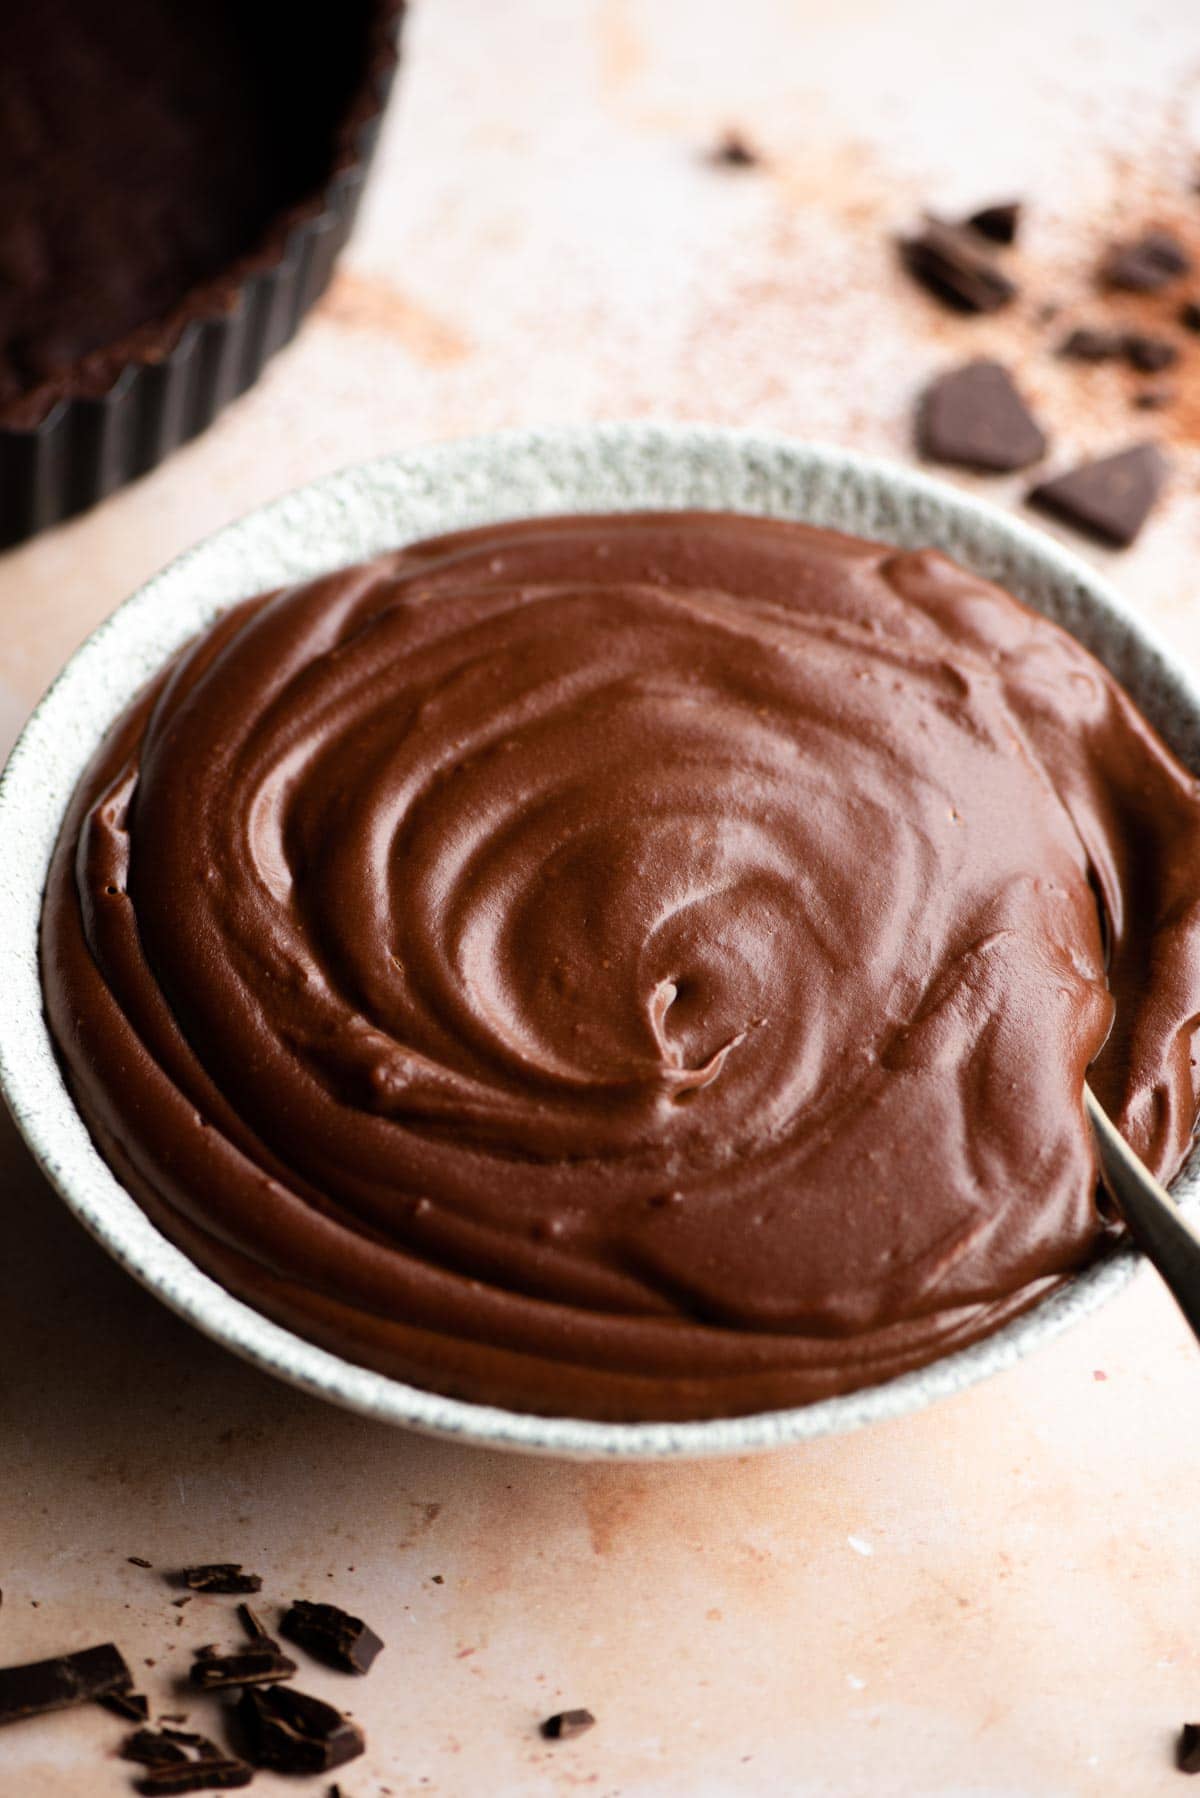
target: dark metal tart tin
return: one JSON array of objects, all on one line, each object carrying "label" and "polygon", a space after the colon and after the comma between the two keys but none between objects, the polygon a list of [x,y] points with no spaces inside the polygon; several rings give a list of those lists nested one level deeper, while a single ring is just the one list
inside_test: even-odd
[{"label": "dark metal tart tin", "polygon": [[86,509],[157,465],[178,447],[202,432],[224,406],[254,384],[270,357],[292,338],[310,308],[323,293],[354,223],[397,63],[397,42],[406,0],[374,0],[360,81],[342,118],[326,178],[312,193],[280,214],[258,245],[221,275],[184,294],[174,311],[72,366],[79,390],[54,400],[45,414],[27,425],[0,425],[0,549],[7,548]]}]

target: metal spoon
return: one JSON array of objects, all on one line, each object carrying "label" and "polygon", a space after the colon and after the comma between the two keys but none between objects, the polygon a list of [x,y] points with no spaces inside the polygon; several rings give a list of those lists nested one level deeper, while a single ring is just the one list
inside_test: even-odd
[{"label": "metal spoon", "polygon": [[1183,1214],[1167,1190],[1157,1181],[1119,1133],[1086,1083],[1084,1091],[1085,1106],[1097,1146],[1102,1180],[1121,1213],[1133,1240],[1158,1270],[1194,1332],[1200,1339],[1200,1232]]}]

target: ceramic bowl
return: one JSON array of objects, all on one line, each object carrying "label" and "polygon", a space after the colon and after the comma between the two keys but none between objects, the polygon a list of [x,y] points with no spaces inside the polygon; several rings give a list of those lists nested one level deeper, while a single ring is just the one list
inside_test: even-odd
[{"label": "ceramic bowl", "polygon": [[[34,712],[0,782],[0,1083],[19,1127],[47,1177],[82,1223],[129,1272],[197,1327],[250,1361],[299,1387],[382,1421],[485,1445],[583,1458],[665,1458],[738,1453],[791,1443],[903,1414],[1005,1367],[1095,1309],[1127,1283],[1138,1261],[1132,1249],[1118,1249],[991,1337],[913,1373],[847,1396],[780,1411],[703,1422],[620,1424],[522,1414],[435,1395],[345,1361],[259,1315],[204,1273],[156,1229],[100,1157],[66,1089],[43,1014],[37,948],[43,883],[67,800],[109,725],[164,660],[226,608],[256,592],[323,573],[430,534],[525,515],[651,508],[721,508],[801,520],[905,546],[935,545],[1070,629],[1112,670],[1186,764],[1200,774],[1200,692],[1184,667],[1097,574],[1042,533],[906,468],[766,433],[644,423],[510,433],[408,452],[345,471],[255,511],[180,558],[121,606],[77,652]],[[1186,1201],[1200,1185],[1200,1163],[1194,1155],[1175,1190]]]}]

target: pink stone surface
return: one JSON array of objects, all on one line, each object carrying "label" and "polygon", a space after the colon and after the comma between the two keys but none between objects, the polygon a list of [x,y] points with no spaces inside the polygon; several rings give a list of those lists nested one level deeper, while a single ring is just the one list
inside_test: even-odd
[{"label": "pink stone surface", "polygon": [[[366,1615],[389,1645],[367,1681],[316,1672],[303,1683],[350,1706],[368,1727],[370,1751],[341,1778],[346,1794],[788,1794],[790,1798],[1057,1798],[1177,1791],[1172,1732],[1200,1707],[1194,1422],[1200,1402],[1200,1354],[1152,1276],[1034,1361],[917,1417],[759,1460],[655,1469],[589,1468],[522,1460],[424,1441],[328,1409],[248,1369],[177,1321],[105,1259],[52,1198],[5,1123],[0,1128],[0,1664],[116,1638],[157,1707],[215,1722],[213,1701],[176,1698],[191,1646],[230,1636],[232,1600],[201,1597],[177,1611],[161,1572],[195,1559],[239,1559],[264,1574],[269,1601],[326,1596]],[[376,452],[492,426],[652,414],[762,425],[906,457],[913,395],[936,370],[974,353],[1010,360],[1054,441],[1053,464],[1160,433],[1176,465],[1170,498],[1132,552],[1096,558],[1185,654],[1199,656],[1200,339],[1189,348],[1170,413],[1133,412],[1130,375],[1057,363],[1050,348],[1069,325],[1097,316],[1090,273],[1109,234],[1163,221],[1200,250],[1200,30],[1192,0],[1017,0],[980,12],[950,0],[722,0],[425,0],[412,19],[405,69],[357,239],[323,308],[258,388],[166,467],[87,517],[0,560],[0,732],[8,738],[68,652],[131,588],[198,537],[286,487]],[[897,274],[890,236],[923,206],[967,207],[1015,191],[1030,200],[1019,308],[983,322],[952,319]],[[112,1757],[122,1725],[98,1710],[21,1724],[0,1736],[0,1792],[60,1798],[128,1792],[132,1770]],[[727,126],[743,129],[768,158],[761,171],[715,171],[704,152]],[[535,1725],[549,1711],[579,1704],[600,1720],[577,1742],[543,1744]],[[962,479],[974,489],[1017,504],[1021,481]],[[327,1782],[263,1778],[255,1791],[324,1791]]]}]

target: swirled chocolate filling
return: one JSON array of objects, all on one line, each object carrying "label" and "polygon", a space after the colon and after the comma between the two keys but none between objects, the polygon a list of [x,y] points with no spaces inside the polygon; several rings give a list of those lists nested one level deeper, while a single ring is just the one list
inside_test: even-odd
[{"label": "swirled chocolate filling", "polygon": [[42,931],[46,1004],[75,1098],[103,1154],[155,1221],[202,1266],[260,1310],[348,1357],[439,1391],[541,1412],[621,1419],[701,1418],[792,1404],[874,1383],[981,1337],[1097,1255],[1104,1237],[1081,1095],[1085,1074],[1156,1172],[1171,1176],[1188,1150],[1198,1099],[1193,1043],[1200,1006],[1200,790],[1107,672],[1071,636],[935,552],[899,552],[788,522],[684,512],[524,521],[448,536],[241,606],[197,639],[113,730],[69,809],[49,880]]}]

